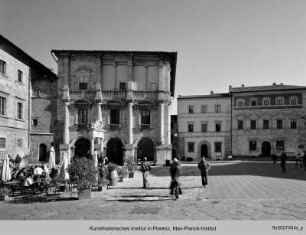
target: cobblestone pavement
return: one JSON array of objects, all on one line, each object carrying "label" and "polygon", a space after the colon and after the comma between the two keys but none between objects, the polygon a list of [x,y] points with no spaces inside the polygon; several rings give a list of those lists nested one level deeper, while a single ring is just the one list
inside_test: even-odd
[{"label": "cobblestone pavement", "polygon": [[142,176],[139,171],[135,171],[135,177],[127,182],[120,182],[117,186],[111,187],[100,192],[92,192],[92,198],[87,200],[74,200],[68,197],[52,200],[31,200],[27,201],[15,199],[10,201],[0,202],[0,220],[7,220],[138,220],[269,220],[306,220],[306,171],[300,168],[295,168],[294,164],[288,164],[286,172],[281,172],[279,166],[266,162],[240,162],[218,162],[212,163],[212,168],[209,174],[209,184],[207,188],[200,187],[201,181],[196,165],[183,165],[183,174],[181,178],[183,193],[178,200],[174,200],[169,194],[169,188],[170,179],[167,167],[154,167],[150,175],[150,187],[142,190]]}]

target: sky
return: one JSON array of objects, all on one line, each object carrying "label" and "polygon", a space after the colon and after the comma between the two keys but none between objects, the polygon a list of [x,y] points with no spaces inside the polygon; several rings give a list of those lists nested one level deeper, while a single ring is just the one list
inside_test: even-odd
[{"label": "sky", "polygon": [[0,0],[0,33],[35,59],[57,72],[57,66],[49,51],[53,49],[114,50],[177,51],[178,55],[176,77],[175,98],[179,95],[202,95],[209,94],[211,90],[217,93],[228,92],[229,86],[249,86],[272,85],[272,83],[305,86],[306,68],[306,0],[300,0],[123,0]]}]

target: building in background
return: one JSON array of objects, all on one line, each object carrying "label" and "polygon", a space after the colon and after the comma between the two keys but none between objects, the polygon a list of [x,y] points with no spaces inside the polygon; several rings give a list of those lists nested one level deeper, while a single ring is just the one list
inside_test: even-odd
[{"label": "building in background", "polygon": [[52,54],[57,58],[58,68],[57,120],[58,127],[57,140],[60,145],[61,152],[68,151],[71,156],[81,156],[89,152],[99,151],[108,156],[110,161],[122,165],[125,159],[132,159],[136,161],[145,157],[159,164],[164,164],[166,159],[171,159],[171,141],[170,119],[171,113],[171,100],[174,95],[177,52],[100,51],[53,50]]},{"label": "building in background", "polygon": [[[0,159],[6,154],[10,154],[13,158],[18,154],[21,156],[31,154],[34,159],[38,161],[42,150],[40,146],[48,146],[52,140],[53,135],[49,121],[44,117],[49,115],[53,112],[48,105],[42,107],[40,101],[35,101],[32,99],[35,92],[32,87],[44,80],[48,83],[51,81],[56,81],[56,75],[49,69],[31,57],[18,47],[0,34]],[[39,132],[44,132],[37,137],[32,135],[35,131],[36,126],[43,126]],[[46,85],[43,89],[49,93],[50,86]],[[44,161],[48,150],[44,149]],[[36,144],[31,144],[33,140]],[[47,139],[43,136],[49,136]]]},{"label": "building in background", "polygon": [[300,86],[294,86],[274,83],[273,85],[267,86],[245,87],[230,87],[229,91],[232,98],[232,154],[235,156],[269,156],[273,154],[279,155],[284,151],[289,155],[296,155],[299,146],[306,144],[306,87]]},{"label": "building in background", "polygon": [[177,101],[178,123],[179,154],[183,160],[192,161],[198,161],[202,155],[203,156],[213,159],[222,159],[227,158],[231,151],[230,138],[230,129],[231,125],[230,123],[231,99],[228,93],[224,93],[216,94],[212,93],[208,95],[179,96]]}]

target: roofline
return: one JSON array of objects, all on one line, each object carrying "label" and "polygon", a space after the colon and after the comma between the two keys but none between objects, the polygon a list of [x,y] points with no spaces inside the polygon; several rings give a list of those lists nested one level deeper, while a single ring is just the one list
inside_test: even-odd
[{"label": "roofline", "polygon": [[43,64],[36,60],[20,48],[6,38],[2,35],[0,33],[0,44],[6,45],[10,47],[18,53],[20,54],[21,58],[17,58],[19,59],[30,67],[36,67],[43,70],[46,73],[51,74],[49,75],[57,79],[57,75]]},{"label": "roofline", "polygon": [[177,56],[177,51],[148,51],[137,51],[133,50],[129,51],[119,50],[58,50],[52,49],[51,51],[51,55],[55,55],[58,58],[61,54],[63,55],[80,54],[100,54],[98,53],[105,54],[127,54],[127,55],[131,54],[148,55],[146,54],[159,55],[166,55],[171,56],[172,59],[171,64],[171,79],[170,83],[171,95],[173,98],[175,94],[175,82],[176,76]]},{"label": "roofline", "polygon": [[245,93],[260,92],[264,92],[279,91],[295,90],[305,90],[306,88],[306,87],[304,87],[300,86],[302,87],[297,87],[289,88],[291,87],[280,89],[275,89],[259,90],[254,90],[238,91],[231,91],[230,89],[229,93],[231,94],[232,93]]},{"label": "roofline", "polygon": [[182,96],[178,96],[177,99],[194,99],[209,98],[209,99],[214,98],[228,98],[230,97],[230,93],[214,93],[216,94],[204,95],[198,95]]}]

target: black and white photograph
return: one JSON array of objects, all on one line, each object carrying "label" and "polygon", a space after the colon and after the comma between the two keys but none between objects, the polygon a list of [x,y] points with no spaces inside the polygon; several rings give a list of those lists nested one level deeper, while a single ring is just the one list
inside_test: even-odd
[{"label": "black and white photograph", "polygon": [[0,0],[0,228],[8,234],[194,234],[305,234],[306,227],[306,1],[298,0]]}]

